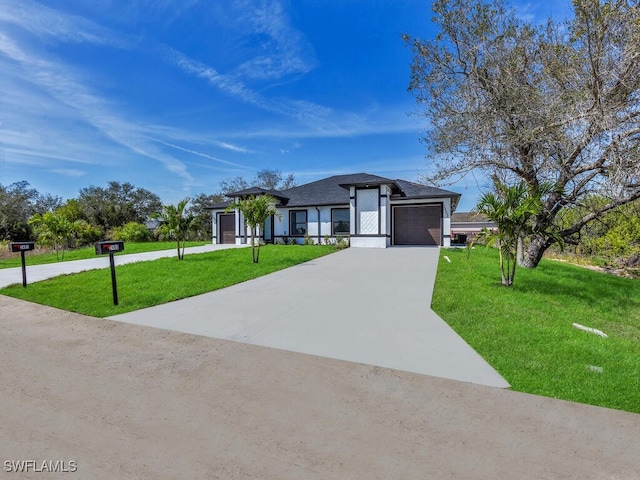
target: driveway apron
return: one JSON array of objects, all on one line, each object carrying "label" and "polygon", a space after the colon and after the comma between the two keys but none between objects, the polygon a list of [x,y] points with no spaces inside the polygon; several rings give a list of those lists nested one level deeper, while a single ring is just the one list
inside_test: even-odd
[{"label": "driveway apron", "polygon": [[344,360],[502,388],[510,385],[437,315],[430,308],[439,254],[439,248],[417,247],[397,247],[385,249],[349,249],[230,287],[202,295],[108,318],[113,320]]}]

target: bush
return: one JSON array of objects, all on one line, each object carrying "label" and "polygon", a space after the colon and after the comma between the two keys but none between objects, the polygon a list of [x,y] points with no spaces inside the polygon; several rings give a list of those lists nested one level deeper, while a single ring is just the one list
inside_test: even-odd
[{"label": "bush", "polygon": [[74,233],[76,246],[80,246],[89,245],[94,243],[100,240],[103,236],[102,230],[98,227],[90,224],[84,221],[79,221],[74,223]]},{"label": "bush", "polygon": [[150,241],[152,237],[151,233],[147,227],[143,224],[135,222],[129,222],[123,226],[114,228],[112,232],[113,239],[130,242],[143,242]]},{"label": "bush", "polygon": [[337,236],[336,239],[336,247],[339,251],[340,250],[347,248],[350,246],[349,240],[350,239],[339,236]]}]

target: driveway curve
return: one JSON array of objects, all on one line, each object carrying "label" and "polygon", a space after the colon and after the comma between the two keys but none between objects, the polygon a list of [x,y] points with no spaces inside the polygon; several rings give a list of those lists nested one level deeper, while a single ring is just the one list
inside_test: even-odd
[{"label": "driveway curve", "polygon": [[509,387],[508,383],[434,312],[430,308],[439,255],[439,248],[403,247],[383,249],[362,249],[352,248],[230,287],[202,295],[108,318],[113,320],[315,355],[496,387]]}]

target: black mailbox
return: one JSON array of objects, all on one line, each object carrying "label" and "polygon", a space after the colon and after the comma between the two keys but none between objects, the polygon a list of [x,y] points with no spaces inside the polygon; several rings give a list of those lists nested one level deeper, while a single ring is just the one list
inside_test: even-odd
[{"label": "black mailbox", "polygon": [[104,241],[100,242],[95,242],[95,250],[97,255],[111,254],[123,251],[124,249],[124,241]]},{"label": "black mailbox", "polygon": [[9,248],[11,252],[17,252],[30,251],[35,249],[35,243],[33,242],[12,242],[9,244]]}]

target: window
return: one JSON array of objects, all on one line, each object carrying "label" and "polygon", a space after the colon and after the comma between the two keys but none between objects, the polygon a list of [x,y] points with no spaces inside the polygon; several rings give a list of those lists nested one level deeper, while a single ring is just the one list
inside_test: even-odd
[{"label": "window", "polygon": [[349,235],[350,231],[350,209],[332,209],[332,235]]},{"label": "window", "polygon": [[307,231],[307,210],[301,210],[297,211],[290,211],[290,236],[302,236],[306,235]]}]

